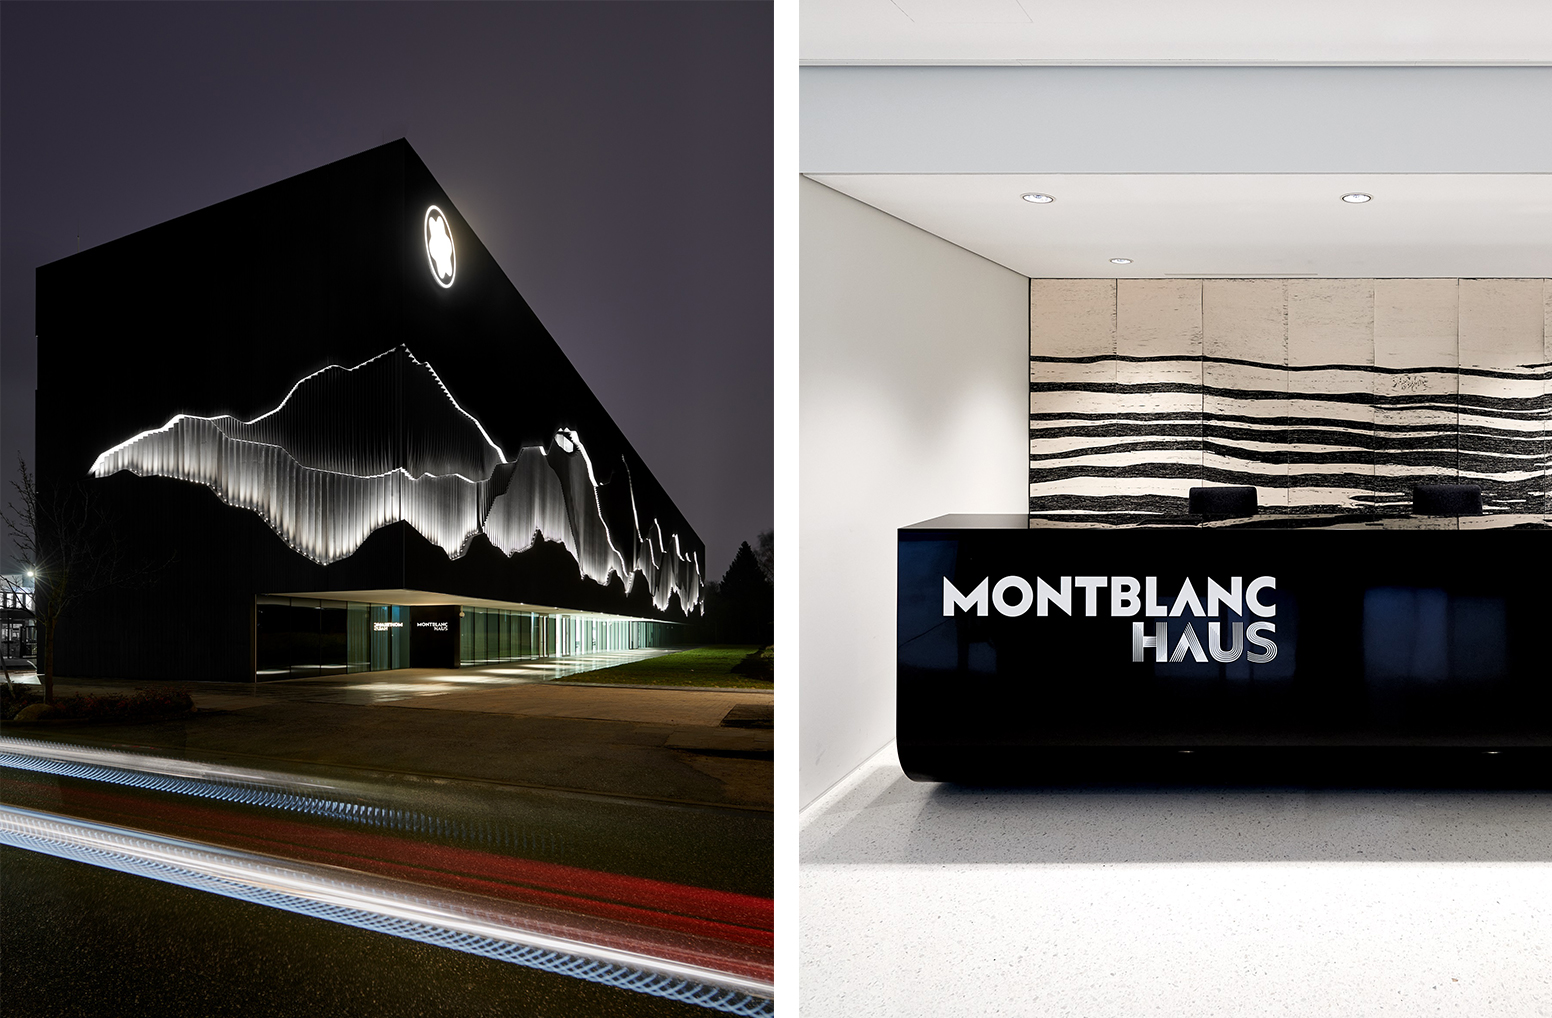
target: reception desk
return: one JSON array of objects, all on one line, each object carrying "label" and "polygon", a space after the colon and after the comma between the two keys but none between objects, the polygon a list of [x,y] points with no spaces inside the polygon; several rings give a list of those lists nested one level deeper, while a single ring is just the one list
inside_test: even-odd
[{"label": "reception desk", "polygon": [[1492,519],[1267,518],[1212,525],[1183,519],[1148,526],[1096,528],[1043,525],[1021,516],[946,516],[899,530],[897,603],[898,747],[903,770],[914,779],[997,784],[1121,782],[1510,785],[1552,785],[1552,530],[1543,525],[1494,526]]}]

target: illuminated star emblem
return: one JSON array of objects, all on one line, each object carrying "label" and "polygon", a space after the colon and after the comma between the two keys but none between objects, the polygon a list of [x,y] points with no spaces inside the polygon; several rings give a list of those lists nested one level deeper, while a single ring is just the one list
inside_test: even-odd
[{"label": "illuminated star emblem", "polygon": [[456,256],[449,226],[445,214],[435,206],[431,206],[426,213],[424,229],[426,246],[432,273],[442,287],[450,287],[454,279],[456,267]]}]

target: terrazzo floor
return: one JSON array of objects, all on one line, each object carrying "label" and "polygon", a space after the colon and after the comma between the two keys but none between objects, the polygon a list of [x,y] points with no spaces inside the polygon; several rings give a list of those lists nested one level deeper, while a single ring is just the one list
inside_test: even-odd
[{"label": "terrazzo floor", "polygon": [[824,1016],[1443,1015],[1552,1015],[1552,793],[1229,790],[1000,791],[914,783],[904,777],[891,744],[801,814],[801,1015]]}]

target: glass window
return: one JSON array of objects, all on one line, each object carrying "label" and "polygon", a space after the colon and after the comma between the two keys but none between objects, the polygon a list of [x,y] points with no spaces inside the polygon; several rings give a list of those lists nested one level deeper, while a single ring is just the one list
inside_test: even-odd
[{"label": "glass window", "polygon": [[371,664],[372,627],[371,623],[370,604],[351,602],[347,604],[346,641],[347,672],[358,672],[370,669]]},{"label": "glass window", "polygon": [[460,607],[458,623],[459,633],[459,665],[470,665],[473,661],[473,646],[471,622],[473,609],[466,607]]},{"label": "glass window", "polygon": [[346,603],[325,601],[320,603],[319,616],[319,645],[318,664],[320,674],[338,674],[347,671],[348,663],[347,607]]}]

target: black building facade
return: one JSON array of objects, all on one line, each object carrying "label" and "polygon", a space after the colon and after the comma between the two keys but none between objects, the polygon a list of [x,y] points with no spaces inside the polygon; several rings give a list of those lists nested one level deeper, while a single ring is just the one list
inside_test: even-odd
[{"label": "black building facade", "polygon": [[115,554],[143,565],[149,581],[95,598],[63,619],[55,664],[59,675],[238,680],[413,666],[452,666],[661,643],[700,604],[704,545],[409,145],[400,140],[38,268],[37,281],[39,371],[37,472],[41,492],[88,491],[108,509],[117,535]]}]

